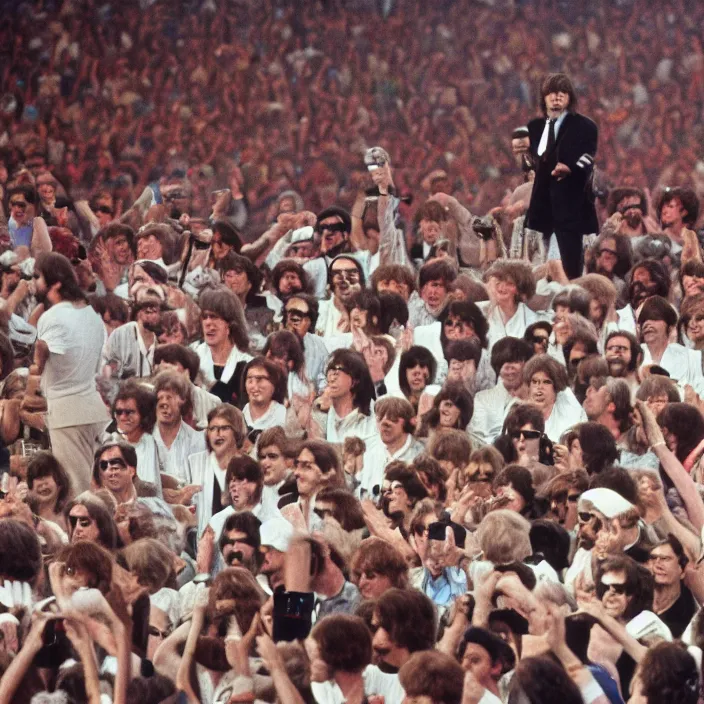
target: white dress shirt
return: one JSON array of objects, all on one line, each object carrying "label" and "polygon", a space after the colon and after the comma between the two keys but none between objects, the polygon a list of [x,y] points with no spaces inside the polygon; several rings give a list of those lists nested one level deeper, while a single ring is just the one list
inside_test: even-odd
[{"label": "white dress shirt", "polygon": [[363,465],[359,475],[360,484],[357,490],[360,499],[372,497],[374,486],[382,487],[385,468],[392,460],[401,460],[407,463],[411,462],[424,451],[424,445],[409,433],[403,446],[393,453],[389,453],[388,449],[378,436],[368,445],[363,458]]},{"label": "white dress shirt", "polygon": [[154,426],[153,435],[159,450],[159,454],[162,459],[165,473],[175,477],[181,481],[189,481],[187,466],[189,456],[206,450],[205,437],[203,431],[196,431],[181,420],[181,426],[170,448],[166,447],[161,435],[158,424]]},{"label": "white dress shirt", "polygon": [[518,400],[506,390],[500,378],[495,387],[478,392],[474,398],[474,412],[468,428],[474,433],[486,444],[491,444],[501,433],[506,416],[511,408]]},{"label": "white dress shirt", "polygon": [[545,433],[552,442],[558,443],[562,434],[575,425],[579,423],[586,422],[588,419],[584,410],[578,401],[571,389],[567,388],[557,394],[555,403],[550,415],[545,424]]}]

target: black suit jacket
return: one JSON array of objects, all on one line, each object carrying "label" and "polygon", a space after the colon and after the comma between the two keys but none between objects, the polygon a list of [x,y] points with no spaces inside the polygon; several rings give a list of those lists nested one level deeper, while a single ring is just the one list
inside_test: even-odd
[{"label": "black suit jacket", "polygon": [[[536,154],[546,123],[546,118],[533,119],[528,125],[531,153],[536,163],[536,175],[525,226],[548,235],[554,231],[567,234],[584,235],[598,232],[598,224],[595,207],[587,188],[587,183],[591,174],[597,149],[598,131],[596,124],[585,116],[575,113],[567,113],[557,134],[554,149],[540,157]],[[550,174],[558,162],[564,163],[572,170],[569,175],[559,181]]]}]

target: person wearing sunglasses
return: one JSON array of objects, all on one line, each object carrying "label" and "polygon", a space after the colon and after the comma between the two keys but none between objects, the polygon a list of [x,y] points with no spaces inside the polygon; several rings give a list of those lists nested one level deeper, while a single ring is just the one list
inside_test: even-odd
[{"label": "person wearing sunglasses", "polygon": [[[630,625],[638,617],[651,623],[651,630],[655,630],[667,635],[667,641],[672,638],[668,627],[653,613],[654,580],[648,569],[626,555],[620,555],[609,558],[600,564],[595,575],[595,594],[600,603],[596,608],[589,610],[603,627],[614,634],[623,633],[619,627],[625,627],[627,637],[641,629],[636,624]],[[618,673],[623,691],[629,691],[630,683],[636,668],[636,662],[627,648],[623,648],[614,663]],[[592,642],[596,637],[592,629],[591,636]]]},{"label": "person wearing sunglasses", "polygon": [[539,321],[527,327],[523,339],[532,346],[534,355],[545,354],[548,349],[552,332],[552,325],[546,321]]},{"label": "person wearing sunglasses", "polygon": [[132,445],[137,454],[138,478],[154,485],[158,496],[162,497],[162,488],[160,475],[162,463],[157,445],[152,434],[156,418],[156,397],[153,391],[143,385],[131,380],[127,380],[121,384],[112,406],[113,422],[117,432],[124,441]]},{"label": "person wearing sunglasses", "polygon": [[45,219],[37,216],[38,197],[33,187],[23,184],[9,189],[7,196],[7,211],[10,216],[7,223],[12,249],[22,246],[28,247],[32,256],[36,257],[39,253],[52,251],[52,245]]},{"label": "person wearing sunglasses", "polygon": [[108,509],[104,501],[91,492],[86,491],[79,495],[68,503],[64,509],[64,512],[69,529],[69,542],[74,543],[80,541],[88,541],[95,542],[111,552],[115,551],[120,544],[119,531],[112,514]]},{"label": "person wearing sunglasses", "polygon": [[93,474],[93,479],[99,487],[107,489],[115,499],[118,505],[132,503],[137,499],[138,493],[134,483],[137,477],[137,457],[134,448],[129,444],[122,442],[106,443],[96,450]]},{"label": "person wearing sunglasses", "polygon": [[342,333],[350,332],[349,306],[354,296],[363,290],[365,283],[365,278],[362,266],[353,255],[343,254],[336,257],[330,264],[328,271],[328,278],[331,295],[329,299],[320,301],[319,308],[319,314],[315,330],[317,334],[325,337],[338,335]]},{"label": "person wearing sunglasses", "polygon": [[326,386],[325,369],[329,352],[323,339],[314,333],[317,322],[319,310],[318,302],[314,296],[308,294],[300,293],[288,299],[284,304],[282,325],[288,330],[295,334],[302,343],[305,362],[305,376],[312,381],[318,391]]}]

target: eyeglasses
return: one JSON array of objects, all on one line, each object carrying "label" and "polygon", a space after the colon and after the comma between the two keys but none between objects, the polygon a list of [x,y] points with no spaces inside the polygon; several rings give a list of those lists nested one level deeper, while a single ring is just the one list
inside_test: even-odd
[{"label": "eyeglasses", "polygon": [[21,208],[26,208],[29,204],[25,201],[11,200],[10,203],[10,207]]},{"label": "eyeglasses", "polygon": [[339,280],[344,279],[352,281],[358,281],[360,276],[359,271],[355,268],[348,268],[344,269],[337,269],[332,271],[331,274],[333,280]]},{"label": "eyeglasses", "polygon": [[310,317],[309,312],[296,309],[284,309],[288,320],[295,323],[300,322],[304,319]]},{"label": "eyeglasses", "polygon": [[333,365],[328,368],[326,372],[326,376],[332,375],[337,376],[340,372],[351,376],[349,372],[341,365]]},{"label": "eyeglasses", "polygon": [[540,438],[542,434],[540,431],[534,430],[530,430],[522,429],[517,431],[510,433],[510,438],[517,440],[521,438],[521,437],[526,440],[535,440]]},{"label": "eyeglasses", "polygon": [[606,348],[605,352],[610,352],[623,353],[628,352],[631,348],[626,346],[620,345],[611,345],[607,347]]},{"label": "eyeglasses", "polygon": [[235,431],[232,425],[226,424],[228,425],[211,425],[207,427],[207,431],[211,433],[224,433],[228,431]]},{"label": "eyeglasses", "polygon": [[129,417],[134,415],[138,412],[132,409],[116,408],[114,411],[114,415],[118,417],[123,415]]},{"label": "eyeglasses", "polygon": [[93,523],[93,519],[88,517],[69,515],[68,518],[70,524],[72,528],[75,528],[77,524],[85,528],[90,527]]},{"label": "eyeglasses", "polygon": [[105,472],[111,467],[115,467],[123,470],[127,468],[127,464],[123,459],[119,458],[113,458],[108,460],[101,460],[99,463],[99,467],[101,471]]},{"label": "eyeglasses", "polygon": [[317,224],[317,231],[321,234],[327,231],[333,233],[343,233],[347,231],[347,226],[343,223],[333,223],[329,224]]},{"label": "eyeglasses", "polygon": [[587,523],[591,521],[594,516],[592,513],[586,512],[580,512],[579,511],[578,516],[579,521],[583,523]]},{"label": "eyeglasses", "polygon": [[627,592],[627,587],[626,583],[613,583],[607,584],[602,581],[598,584],[596,589],[597,595],[600,599],[611,589],[615,594],[620,595],[625,595]]}]

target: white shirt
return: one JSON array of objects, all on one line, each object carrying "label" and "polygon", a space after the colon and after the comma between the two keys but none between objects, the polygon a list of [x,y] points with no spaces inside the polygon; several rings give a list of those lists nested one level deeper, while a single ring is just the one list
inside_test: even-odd
[{"label": "white shirt", "polygon": [[477,392],[474,398],[474,412],[468,428],[474,433],[486,444],[491,444],[501,433],[506,416],[510,408],[516,403],[517,399],[509,394],[500,378],[495,387]]},{"label": "white shirt", "polygon": [[490,352],[494,344],[499,340],[508,336],[514,337],[522,339],[527,328],[533,323],[539,320],[539,316],[522,302],[518,304],[516,312],[509,320],[504,323],[501,311],[499,307],[488,302],[482,302],[477,305],[486,317],[489,324],[488,341],[488,351]]},{"label": "white shirt", "polygon": [[347,437],[358,437],[367,442],[378,435],[373,407],[371,408],[369,416],[362,414],[359,409],[355,408],[343,418],[339,418],[333,406],[331,406],[328,413],[326,432],[326,440],[330,443],[343,443]]},{"label": "white shirt", "polygon": [[117,363],[116,375],[121,378],[135,376],[139,378],[150,376],[152,372],[154,356],[157,340],[155,335],[152,345],[147,349],[139,331],[138,322],[132,321],[115,329],[109,336],[105,350],[105,364]]},{"label": "white shirt", "polygon": [[363,465],[359,476],[360,484],[358,488],[359,498],[372,498],[374,486],[382,487],[385,468],[392,460],[400,460],[409,463],[424,451],[424,445],[409,433],[403,446],[393,453],[389,453],[387,446],[383,443],[378,435],[373,441],[369,443],[363,457]]},{"label": "white shirt", "polygon": [[181,481],[189,481],[188,476],[187,463],[189,455],[201,452],[206,450],[205,437],[203,432],[195,430],[182,421],[179,431],[170,448],[166,447],[161,435],[158,424],[154,426],[153,435],[158,447],[164,466],[164,472],[177,478]]},{"label": "white shirt", "polygon": [[158,498],[162,498],[162,487],[160,474],[161,470],[161,461],[159,455],[159,448],[152,434],[148,433],[144,433],[136,443],[130,443],[135,449],[137,456],[137,475],[141,480],[152,483],[156,486]]},{"label": "white shirt", "polygon": [[[364,693],[369,697],[376,695],[383,696],[385,704],[402,704],[405,697],[405,693],[396,674],[384,674],[376,665],[368,665],[363,674],[364,684]],[[315,700],[319,704],[345,704],[345,698],[337,684],[332,680],[323,683],[311,682],[311,687]]]},{"label": "white shirt", "polygon": [[[207,382],[212,385],[217,381],[214,374],[214,365],[211,351],[207,343],[202,342],[194,348],[200,359],[200,368]],[[234,346],[225,364],[219,382],[228,383],[234,374],[237,364],[242,361],[247,362],[254,358],[250,354],[241,351],[235,346]]]},{"label": "white shirt", "polygon": [[545,433],[553,443],[558,443],[562,434],[576,424],[588,421],[585,411],[578,401],[571,389],[567,388],[557,394],[555,403],[553,407],[550,415],[545,424]]},{"label": "white shirt", "polygon": [[[537,152],[538,156],[542,156],[546,151],[548,142],[550,118],[546,118],[545,126],[539,144]],[[568,113],[565,111],[556,119],[554,127],[555,139],[557,139],[560,127]]]},{"label": "white shirt", "polygon": [[[670,378],[682,387],[690,384],[699,396],[704,396],[704,377],[702,373],[702,352],[698,350],[688,349],[678,343],[670,343],[665,350],[659,364],[670,374]],[[652,356],[647,346],[644,342],[641,346],[643,353],[642,366],[653,364]]]},{"label": "white shirt", "polygon": [[342,318],[342,313],[335,305],[332,299],[320,301],[319,306],[319,314],[316,325],[316,333],[324,338],[330,336],[338,335],[342,332],[338,326]]},{"label": "white shirt", "polygon": [[252,419],[250,407],[249,403],[246,404],[243,410],[245,421],[248,427],[255,430],[263,430],[274,427],[284,425],[286,418],[286,409],[284,405],[278,402],[272,400],[266,412],[261,416],[255,420]]},{"label": "white shirt", "polygon": [[96,388],[95,377],[99,370],[102,349],[105,342],[105,329],[102,320],[89,304],[78,308],[68,301],[51,306],[38,320],[38,337],[48,345],[49,355],[42,376],[41,385],[48,404],[47,424],[49,428],[62,428],[110,421],[110,416]]}]

